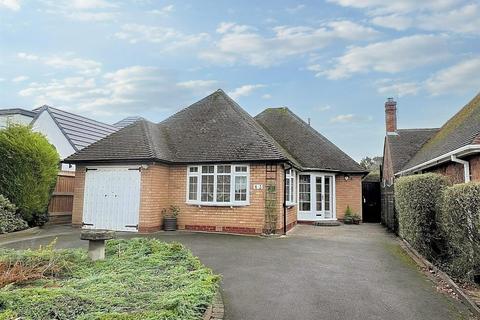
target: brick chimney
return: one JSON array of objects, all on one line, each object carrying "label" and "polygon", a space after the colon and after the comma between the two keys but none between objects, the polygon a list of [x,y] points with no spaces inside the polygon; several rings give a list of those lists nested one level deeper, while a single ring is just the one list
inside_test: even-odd
[{"label": "brick chimney", "polygon": [[387,134],[391,134],[396,132],[397,130],[397,114],[396,101],[392,100],[394,99],[389,97],[385,103],[385,110],[386,130]]}]

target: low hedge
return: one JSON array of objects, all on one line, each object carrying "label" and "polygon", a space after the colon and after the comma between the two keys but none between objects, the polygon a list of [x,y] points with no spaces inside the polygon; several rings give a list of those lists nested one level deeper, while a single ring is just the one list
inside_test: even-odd
[{"label": "low hedge", "polygon": [[19,319],[42,320],[46,319],[73,320],[141,319],[158,320],[176,319],[191,320],[200,320],[208,305],[212,302],[219,285],[219,277],[206,267],[187,249],[179,243],[166,243],[153,239],[138,238],[129,240],[112,240],[107,242],[106,260],[93,262],[88,258],[85,250],[77,249],[55,250],[52,245],[36,250],[19,251],[0,249],[0,282],[3,286],[0,290],[0,319],[7,320]]},{"label": "low hedge", "polygon": [[446,189],[443,198],[443,205],[440,222],[442,231],[447,240],[449,255],[447,263],[449,273],[454,276],[460,279],[472,282],[475,280],[474,277],[480,275],[480,183],[467,183],[452,186]]},{"label": "low hedge", "polygon": [[16,209],[15,205],[10,202],[7,198],[0,194],[0,234],[12,232],[22,230],[28,228],[28,224],[16,213]]},{"label": "low hedge", "polygon": [[441,207],[443,192],[450,182],[442,175],[432,173],[422,174],[398,178],[395,184],[395,206],[398,214],[399,230],[400,236],[410,243],[414,248],[429,259],[436,260],[442,250],[442,237],[437,231],[437,221]]}]

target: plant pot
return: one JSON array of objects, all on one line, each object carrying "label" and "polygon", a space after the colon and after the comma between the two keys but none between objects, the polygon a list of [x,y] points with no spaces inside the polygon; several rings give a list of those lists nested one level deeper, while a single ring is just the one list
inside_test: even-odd
[{"label": "plant pot", "polygon": [[164,217],[163,221],[164,223],[164,230],[167,231],[176,231],[177,229],[177,218],[175,217]]},{"label": "plant pot", "polygon": [[353,224],[358,225],[360,224],[360,219],[354,219],[352,220]]},{"label": "plant pot", "polygon": [[353,220],[350,218],[344,218],[343,222],[345,223],[343,224],[352,224]]}]

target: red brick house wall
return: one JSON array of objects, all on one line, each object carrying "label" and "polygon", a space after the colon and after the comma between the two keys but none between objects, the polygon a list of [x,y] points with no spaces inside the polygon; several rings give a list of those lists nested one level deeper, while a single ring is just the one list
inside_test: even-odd
[{"label": "red brick house wall", "polygon": [[[424,170],[424,172],[431,172],[438,173],[444,175],[448,177],[452,183],[456,184],[460,183],[464,183],[464,167],[462,164],[453,162],[452,161]],[[479,154],[474,156],[463,159],[469,161],[470,165],[470,177],[471,181],[478,182],[480,181],[480,158]]]},{"label": "red brick house wall", "polygon": [[337,174],[335,178],[336,190],[336,213],[337,219],[343,220],[344,215],[348,205],[352,210],[352,212],[357,214],[362,218],[362,175],[349,175],[349,179],[345,181],[345,175],[341,174]]}]

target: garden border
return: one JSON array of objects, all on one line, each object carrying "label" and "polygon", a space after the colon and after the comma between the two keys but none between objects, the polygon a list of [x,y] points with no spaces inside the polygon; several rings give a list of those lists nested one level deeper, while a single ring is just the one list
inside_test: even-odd
[{"label": "garden border", "polygon": [[447,274],[439,269],[426,259],[419,253],[404,239],[398,238],[400,245],[409,256],[421,267],[431,270],[450,286],[460,299],[468,308],[475,316],[480,318],[480,309],[474,301],[466,294],[463,291]]},{"label": "garden border", "polygon": [[213,299],[213,300],[212,304],[208,307],[204,314],[202,319],[205,320],[223,320],[224,318],[224,306],[223,299],[221,294],[220,289],[219,289]]}]

